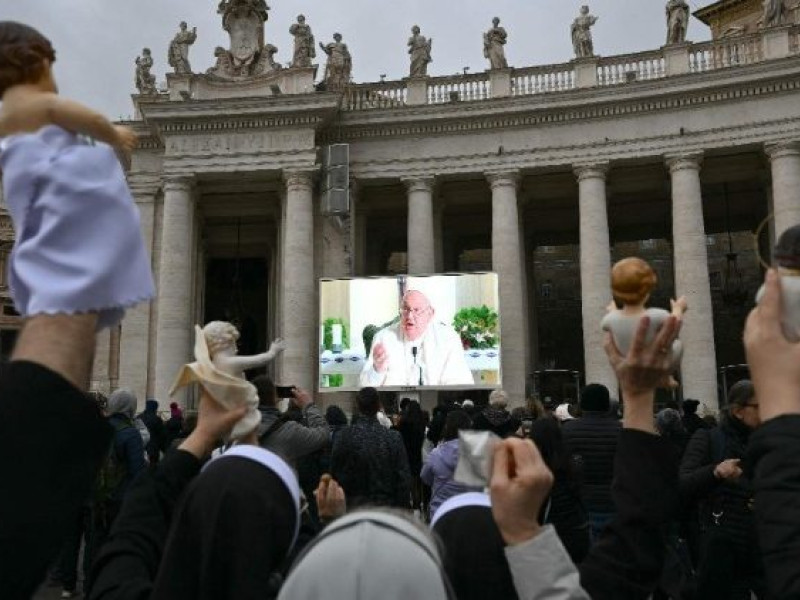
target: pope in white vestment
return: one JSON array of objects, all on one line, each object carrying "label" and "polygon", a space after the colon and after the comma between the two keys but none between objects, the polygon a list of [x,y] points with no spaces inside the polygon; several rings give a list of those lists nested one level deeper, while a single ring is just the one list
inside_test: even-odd
[{"label": "pope in white vestment", "polygon": [[452,327],[444,323],[433,321],[434,310],[425,295],[416,290],[409,290],[403,297],[400,322],[378,331],[373,339],[370,355],[360,375],[359,382],[362,387],[401,386],[447,386],[474,385],[474,379],[465,359],[461,339]]}]

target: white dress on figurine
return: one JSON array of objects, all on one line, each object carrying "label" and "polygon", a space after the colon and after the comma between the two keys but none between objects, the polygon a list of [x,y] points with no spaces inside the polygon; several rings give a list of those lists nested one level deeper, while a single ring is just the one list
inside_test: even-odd
[{"label": "white dress on figurine", "polygon": [[[642,313],[634,315],[625,314],[622,310],[613,310],[606,314],[601,323],[602,330],[611,332],[618,349],[624,355],[628,354],[640,320],[642,316],[647,316],[650,320],[645,342],[650,344],[666,321],[672,315],[668,311],[658,308],[648,308]],[[673,363],[677,364],[680,360],[682,355],[682,343],[677,338],[673,343],[671,352]]]},{"label": "white dress on figurine", "polygon": [[261,416],[258,410],[258,395],[255,386],[246,380],[224,372],[217,367],[212,360],[204,332],[199,326],[195,326],[195,338],[194,353],[196,362],[183,366],[168,394],[173,395],[178,388],[197,382],[211,395],[213,399],[228,409],[244,405],[248,407],[248,411],[242,419],[236,423],[230,435],[230,439],[236,439],[253,431],[260,424]]},{"label": "white dress on figurine", "polygon": [[[795,343],[800,341],[800,276],[781,274],[780,278],[782,301],[782,327],[784,335],[788,341]],[[764,293],[763,284],[756,296],[756,303],[760,303]]]}]

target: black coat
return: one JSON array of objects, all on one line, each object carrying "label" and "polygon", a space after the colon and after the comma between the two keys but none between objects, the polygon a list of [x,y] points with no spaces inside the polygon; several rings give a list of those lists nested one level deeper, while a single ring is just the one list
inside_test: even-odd
[{"label": "black coat", "polygon": [[[735,418],[723,415],[720,426],[710,430],[698,430],[691,439],[684,454],[680,469],[680,490],[686,503],[699,503],[701,522],[707,525],[718,522],[730,540],[744,546],[752,544],[755,539],[753,504],[753,487],[747,473],[735,481],[724,481],[714,477],[714,470],[717,464],[723,460],[732,458],[745,459],[749,430]],[[715,438],[722,442],[721,447],[715,447]],[[746,468],[746,461],[741,465]]]},{"label": "black coat", "polygon": [[754,470],[755,514],[768,589],[773,599],[800,598],[800,496],[800,415],[788,415],[769,420],[752,434],[748,455]]},{"label": "black coat", "polygon": [[331,453],[331,474],[343,487],[350,507],[367,504],[379,506],[394,506],[400,508],[408,508],[410,501],[410,472],[404,444],[398,431],[385,429],[374,417],[358,417],[350,427],[344,429],[338,434]]},{"label": "black coat", "polygon": [[622,426],[620,422],[613,416],[603,412],[585,411],[581,418],[567,421],[563,425],[562,430],[565,442],[574,462],[581,466],[583,475],[582,488],[582,496],[587,512],[614,512],[614,504],[611,495],[611,485],[614,473],[614,459]]},{"label": "black coat", "polygon": [[616,505],[616,514],[579,567],[581,585],[593,600],[648,599],[660,578],[665,554],[665,539],[663,524],[673,518],[677,510],[678,498],[678,463],[672,446],[661,437],[635,430],[625,429],[620,432],[613,467],[616,475],[612,488],[613,499]]},{"label": "black coat", "polygon": [[111,429],[93,401],[63,378],[38,364],[19,361],[6,365],[0,384],[0,454],[2,458],[2,480],[7,487],[0,495],[0,594],[4,599],[31,598],[62,547],[68,524],[75,521],[93,487],[99,467],[109,449]]},{"label": "black coat", "polygon": [[146,426],[150,434],[150,439],[146,447],[148,456],[156,456],[161,452],[165,452],[167,448],[167,438],[165,424],[161,418],[156,412],[146,410],[138,416]]},{"label": "black coat", "polygon": [[712,427],[694,412],[689,414],[685,414],[682,418],[683,423],[689,437],[693,436],[696,431],[703,429],[704,430],[709,429]]}]

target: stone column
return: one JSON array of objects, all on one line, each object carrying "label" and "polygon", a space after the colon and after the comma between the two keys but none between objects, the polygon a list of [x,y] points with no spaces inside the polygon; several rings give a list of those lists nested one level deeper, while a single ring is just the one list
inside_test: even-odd
[{"label": "stone column", "polygon": [[776,238],[789,227],[800,224],[800,142],[785,143],[766,145],[766,152],[771,161],[772,181],[772,195]]},{"label": "stone column", "polygon": [[607,211],[606,178],[609,166],[607,162],[588,165],[578,165],[574,170],[579,184],[579,217],[582,317],[585,364],[585,382],[605,384],[613,397],[617,394],[617,381],[603,348],[604,338],[600,323],[612,298],[610,290],[610,275],[611,265],[609,229]]},{"label": "stone column", "polygon": [[[142,303],[128,310],[121,325],[121,335],[119,353],[119,386],[134,391],[141,404],[146,400],[148,388],[148,366],[150,350],[150,333],[151,303]],[[148,188],[140,191],[132,181],[131,187],[140,215],[140,225],[145,245],[151,258],[152,265],[156,189]]]},{"label": "stone column", "polygon": [[281,308],[281,336],[286,342],[286,349],[280,356],[281,385],[294,385],[310,391],[316,389],[315,380],[317,318],[313,244],[314,219],[313,212],[313,170],[285,171],[286,191],[281,241],[282,279],[278,284],[281,288],[280,296]]},{"label": "stone column", "polygon": [[681,371],[684,398],[698,399],[710,409],[716,411],[718,407],[717,382],[717,373],[713,324],[713,312],[709,278],[700,173],[702,154],[685,154],[667,157],[667,165],[671,174],[675,289],[676,296],[686,296],[689,310],[686,314],[680,335],[684,348]]},{"label": "stone column", "polygon": [[517,189],[519,184],[519,173],[515,171],[487,174],[492,193],[492,265],[499,278],[499,294],[501,329],[501,352],[502,386],[509,395],[511,407],[523,405],[525,399],[526,364],[525,359],[525,338],[527,333],[520,324],[524,321],[524,301]]},{"label": "stone column", "polygon": [[[168,392],[181,366],[192,359],[192,349],[194,340],[192,266],[195,219],[195,208],[193,196],[193,182],[189,177],[166,178],[164,186],[164,199],[158,285],[155,372],[155,396],[163,410],[170,402]],[[172,399],[185,405],[186,392],[185,387]]]},{"label": "stone column", "polygon": [[433,201],[433,178],[415,178],[404,180],[408,191],[408,219],[407,223],[408,231],[407,237],[408,269],[408,274],[427,274],[435,272],[435,247]]}]

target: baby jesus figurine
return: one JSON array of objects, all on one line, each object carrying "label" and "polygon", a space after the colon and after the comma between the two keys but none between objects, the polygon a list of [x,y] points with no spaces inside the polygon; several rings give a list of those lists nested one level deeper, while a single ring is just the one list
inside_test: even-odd
[{"label": "baby jesus figurine", "polygon": [[[624,356],[628,354],[640,319],[644,316],[649,317],[650,322],[645,343],[651,343],[669,316],[673,315],[680,320],[688,308],[684,296],[671,301],[671,313],[659,308],[646,308],[646,304],[657,283],[656,272],[642,259],[632,257],[621,260],[613,266],[611,274],[611,284],[614,300],[608,307],[608,312],[601,322],[602,330],[611,332],[617,347]],[[680,340],[675,340],[670,351],[675,370],[679,365],[682,353],[682,345]],[[677,387],[677,383],[671,375],[663,387]],[[616,302],[622,304],[622,308],[617,308]]]},{"label": "baby jesus figurine", "polygon": [[[774,250],[774,258],[777,265],[780,278],[782,302],[782,326],[783,334],[789,342],[800,342],[800,224],[788,229],[781,234]],[[756,302],[760,303],[764,290],[763,285],[757,293]]]},{"label": "baby jesus figurine", "polygon": [[230,322],[212,321],[202,328],[195,326],[196,336],[194,350],[196,362],[183,366],[168,394],[173,395],[176,390],[196,381],[218,402],[229,409],[246,404],[248,412],[234,427],[229,438],[237,439],[251,432],[259,425],[261,418],[258,408],[258,395],[255,387],[244,378],[244,371],[263,366],[272,360],[285,349],[285,344],[281,339],[277,339],[272,343],[268,352],[251,356],[237,356],[238,331]]}]

